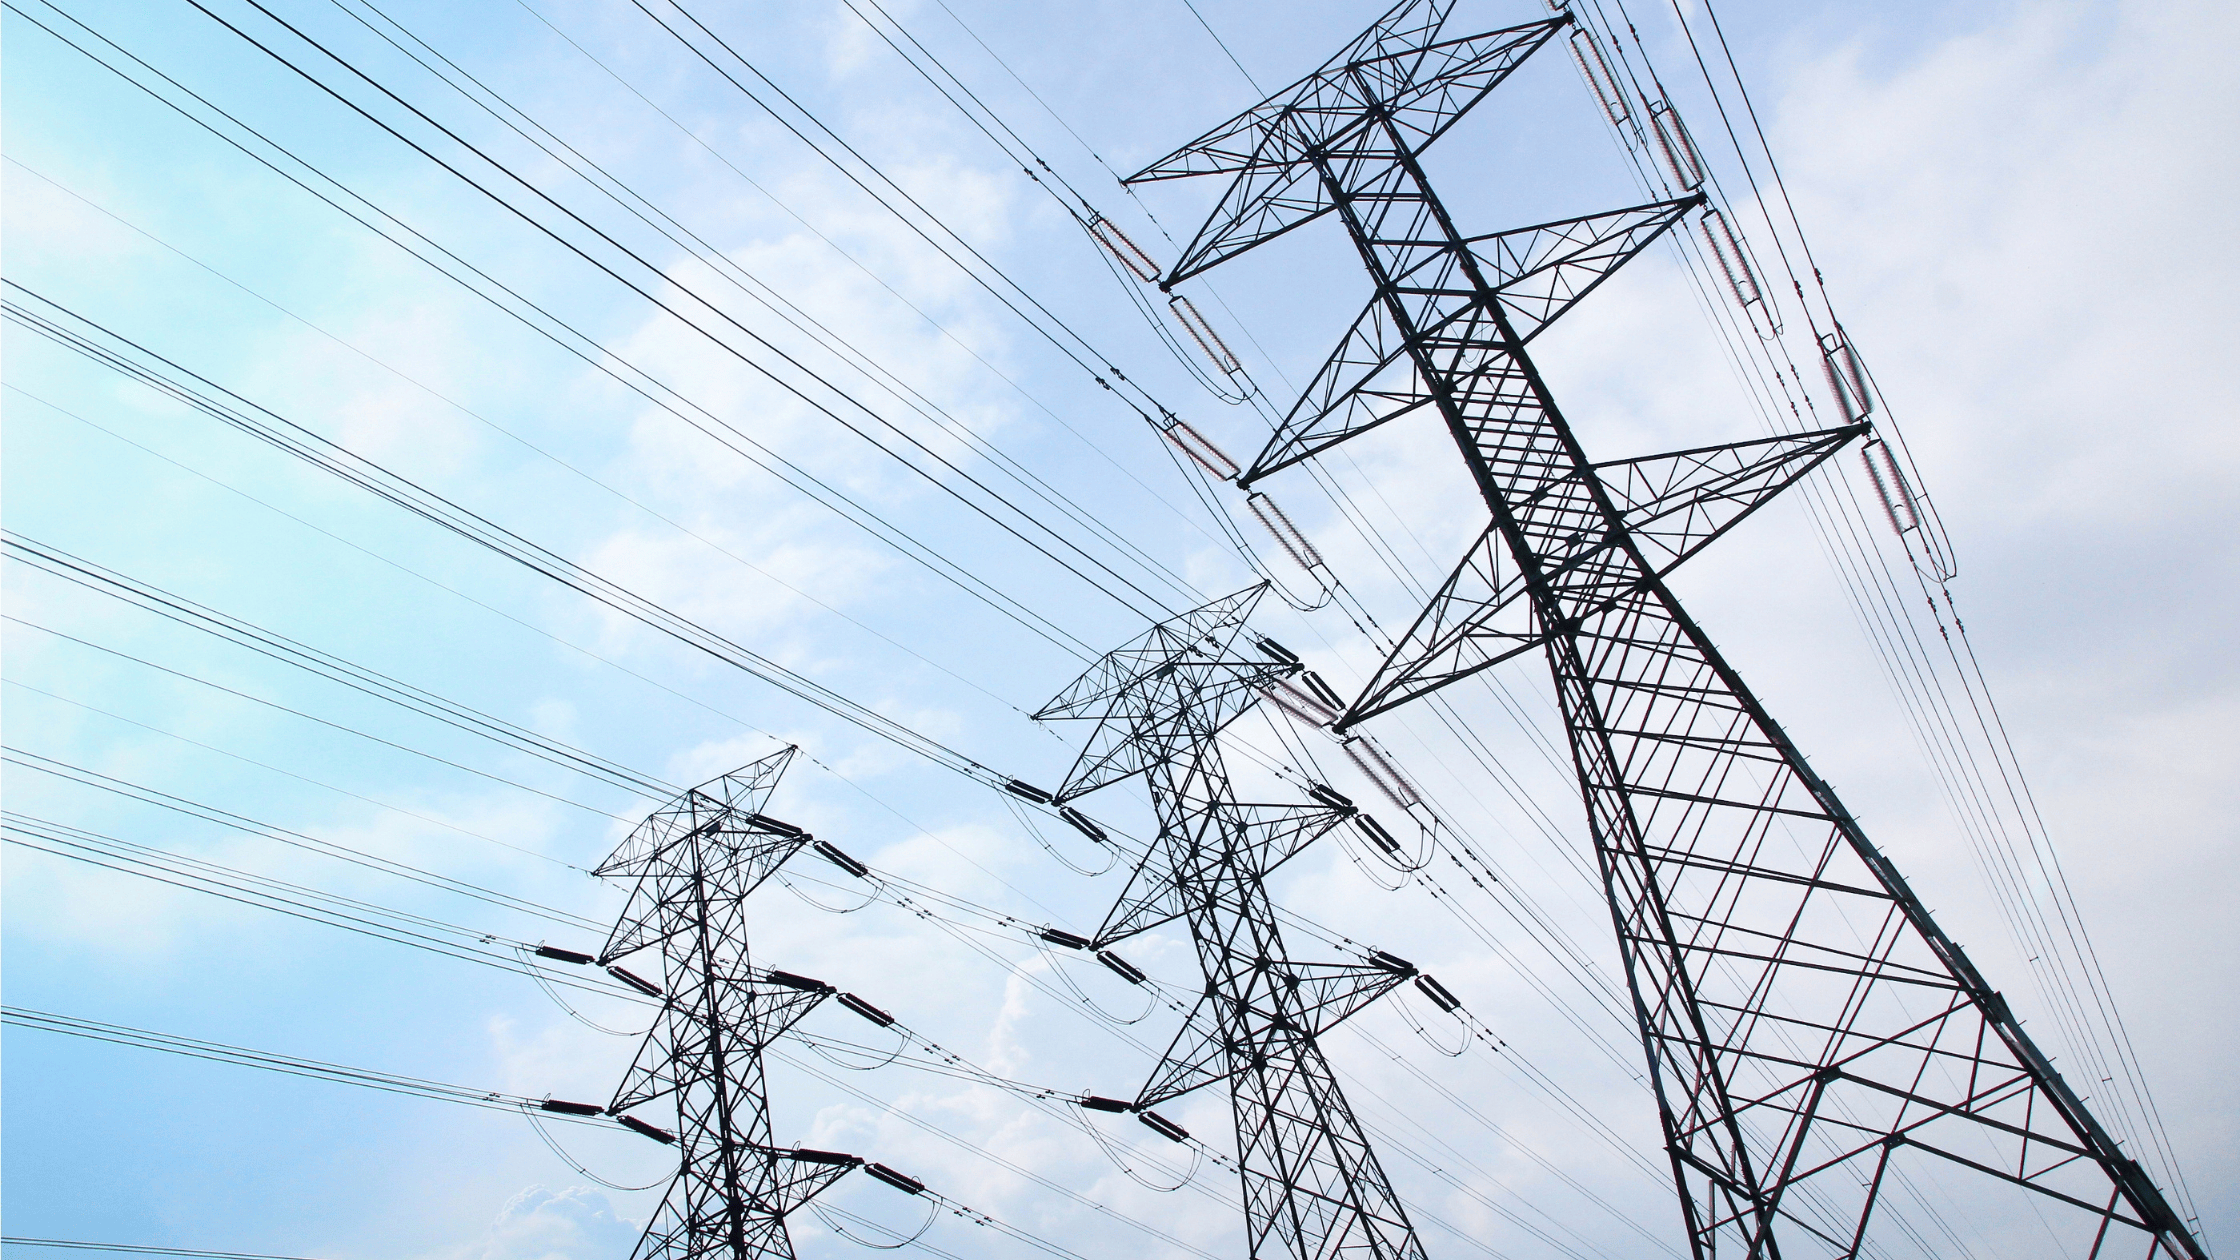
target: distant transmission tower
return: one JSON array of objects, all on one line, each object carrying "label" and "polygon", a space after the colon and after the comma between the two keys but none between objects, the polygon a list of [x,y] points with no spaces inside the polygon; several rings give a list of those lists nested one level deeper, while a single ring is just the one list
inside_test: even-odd
[{"label": "distant transmission tower", "polygon": [[1187,924],[1205,979],[1205,992],[1133,1105],[1159,1128],[1148,1109],[1211,1083],[1230,1082],[1248,1234],[1245,1256],[1302,1260],[1421,1260],[1425,1253],[1317,1044],[1317,1037],[1417,972],[1405,961],[1378,953],[1365,964],[1294,962],[1287,953],[1264,882],[1269,873],[1357,811],[1341,795],[1319,787],[1313,804],[1246,804],[1236,800],[1218,747],[1218,733],[1262,698],[1263,690],[1301,670],[1295,658],[1272,645],[1240,651],[1239,632],[1266,587],[1260,585],[1161,623],[1136,641],[1105,656],[1035,717],[1092,719],[1098,723],[1056,798],[1063,801],[1143,774],[1158,824],[1158,837],[1094,940],[1097,949],[1179,918]]},{"label": "distant transmission tower", "polygon": [[[1538,649],[1552,670],[1647,1055],[1690,1244],[1698,1257],[1947,1255],[1965,1249],[1896,1218],[1917,1203],[2011,1229],[1992,1243],[2002,1254],[2157,1255],[2205,1260],[2204,1252],[2138,1164],[2126,1157],[1673,596],[1664,579],[1676,566],[1864,430],[1864,425],[1599,464],[1588,459],[1525,350],[1528,340],[1700,202],[1695,197],[1481,237],[1464,236],[1425,179],[1420,155],[1572,17],[1453,39],[1441,37],[1447,0],[1407,0],[1321,68],[1131,178],[1132,183],[1213,175],[1231,180],[1216,209],[1161,284],[1166,289],[1318,217],[1341,222],[1374,280],[1375,296],[1240,483],[1247,485],[1407,413],[1435,415],[1451,433],[1493,519],[1337,726],[1341,730],[1512,657]],[[1190,761],[1167,766],[1140,740],[1115,746],[1111,770],[1148,767],[1188,800]],[[1182,754],[1216,715],[1159,691]],[[1231,948],[1203,950],[1210,976],[1230,977],[1258,943]],[[1364,1215],[1399,1220],[1380,1175]],[[1180,901],[1225,934],[1249,916],[1216,917],[1185,891]],[[1214,860],[1209,876],[1222,888],[1250,885]],[[1207,676],[1243,694],[1250,682],[1206,665]],[[1208,857],[1176,852],[1176,869],[1206,870]],[[1084,681],[1083,709],[1115,690]]]},{"label": "distant transmission tower", "polygon": [[[835,991],[828,984],[750,966],[744,899],[812,837],[760,813],[794,751],[791,747],[691,790],[647,818],[594,873],[637,878],[637,884],[597,961],[626,982],[660,999],[661,1010],[607,1111],[634,1129],[680,1146],[680,1170],[631,1259],[723,1257],[727,1260],[793,1260],[784,1218],[863,1160],[855,1156],[773,1146],[761,1055],[770,1043]],[[673,1135],[625,1113],[665,1097],[674,1098],[678,1127]],[[659,985],[614,964],[646,949],[659,949],[662,965]]]}]

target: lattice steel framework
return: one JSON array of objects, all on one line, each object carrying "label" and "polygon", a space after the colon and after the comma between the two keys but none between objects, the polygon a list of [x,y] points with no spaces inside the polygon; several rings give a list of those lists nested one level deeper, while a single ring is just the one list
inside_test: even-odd
[{"label": "lattice steel framework", "polygon": [[2118,1147],[1681,606],[1663,580],[1673,568],[1865,429],[1863,425],[1601,464],[1588,459],[1526,352],[1537,333],[1699,203],[1691,197],[1475,238],[1461,234],[1422,172],[1421,153],[1571,20],[1569,16],[1463,38],[1441,36],[1448,3],[1407,0],[1322,68],[1130,178],[1132,183],[1214,175],[1230,179],[1219,204],[1162,283],[1167,288],[1320,217],[1335,217],[1352,239],[1376,286],[1372,300],[1241,482],[1247,485],[1400,416],[1423,411],[1445,423],[1492,515],[1487,528],[1336,727],[1343,729],[1533,648],[1551,665],[1656,1093],[1689,1241],[1697,1257],[1945,1254],[1967,1245],[1930,1236],[1908,1202],[1930,1185],[2005,1254],[2206,1256],[2141,1168]]},{"label": "lattice steel framework", "polygon": [[665,1097],[674,1099],[677,1115],[676,1141],[681,1155],[679,1173],[632,1255],[633,1260],[712,1257],[793,1259],[784,1217],[862,1161],[854,1156],[774,1147],[761,1056],[770,1043],[834,992],[830,985],[755,969],[749,959],[744,899],[812,837],[760,813],[794,751],[788,748],[687,792],[646,819],[594,873],[638,880],[597,961],[607,967],[643,950],[659,950],[662,983],[623,975],[662,992],[662,1008],[607,1111],[618,1116]]},{"label": "lattice steel framework", "polygon": [[1289,958],[1264,882],[1268,874],[1356,811],[1326,788],[1312,804],[1238,802],[1218,749],[1218,732],[1262,698],[1263,689],[1299,671],[1299,664],[1237,644],[1244,622],[1266,587],[1255,587],[1172,619],[1103,658],[1035,717],[1096,720],[1097,726],[1057,795],[1063,801],[1143,774],[1159,826],[1154,844],[1095,938],[1099,948],[1177,919],[1185,921],[1205,977],[1206,991],[1134,1103],[1139,1112],[1212,1083],[1230,1082],[1250,1256],[1321,1260],[1421,1260],[1424,1251],[1318,1045],[1318,1036],[1417,972],[1403,960],[1380,954],[1365,963],[1301,963]]}]

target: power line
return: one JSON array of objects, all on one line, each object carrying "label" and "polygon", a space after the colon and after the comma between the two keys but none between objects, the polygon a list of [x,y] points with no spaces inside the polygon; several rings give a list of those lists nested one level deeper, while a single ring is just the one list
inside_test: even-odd
[{"label": "power line", "polygon": [[11,745],[0,756],[0,760],[245,834],[330,857],[444,891],[581,930],[595,930],[595,922],[563,910],[305,833],[277,826]]},{"label": "power line", "polygon": [[[300,670],[583,775],[651,801],[673,795],[677,788],[504,720],[200,604],[19,534],[0,532],[0,545],[13,560]],[[113,649],[71,636],[61,636],[98,651],[137,660]]]},{"label": "power line", "polygon": [[[748,461],[935,575],[1064,651],[1085,657],[1086,646],[1062,629],[1032,614],[1014,599],[932,549],[830,484],[725,423],[721,418],[610,351],[600,343],[324,173],[125,50],[117,52],[303,170],[302,177],[114,65],[4,0],[4,7],[325,204],[400,249],[648,403]],[[396,226],[394,233],[341,203],[336,195],[358,202],[369,214]],[[68,19],[113,49],[117,46],[72,17]],[[320,180],[336,190],[335,196],[312,186],[306,179]],[[424,251],[403,237],[422,243]]]},{"label": "power line", "polygon": [[304,1257],[152,1245],[35,1238],[18,1236],[0,1236],[0,1245],[10,1245],[57,1249],[85,1250],[116,1253],[187,1257],[197,1260],[308,1260]]},{"label": "power line", "polygon": [[885,419],[875,411],[636,252],[365,73],[355,65],[254,0],[244,1],[340,68],[417,117],[502,176],[603,241],[656,280],[633,279],[384,120],[275,49],[193,0],[186,2],[327,95],[632,292],[791,395],[868,442],[1034,550],[1138,615],[1143,609],[1022,532],[1020,525],[1007,521],[885,445],[825,403],[659,296],[650,286],[658,282],[689,295],[715,319],[732,328],[917,449],[1006,508],[1021,524],[1041,530],[1157,609],[1163,606],[1139,587]]}]

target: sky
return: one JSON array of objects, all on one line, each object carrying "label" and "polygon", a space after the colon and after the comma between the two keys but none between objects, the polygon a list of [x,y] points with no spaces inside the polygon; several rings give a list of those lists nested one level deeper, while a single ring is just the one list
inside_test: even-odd
[{"label": "sky", "polygon": [[[1235,403],[1053,195],[1070,186],[1164,263],[1207,210],[1212,189],[1114,182],[1318,63],[1373,16],[1357,4],[1134,3],[688,6],[764,76],[698,58],[636,6],[609,1],[24,3],[6,16],[3,258],[10,302],[54,304],[890,720],[1035,784],[1062,780],[1082,732],[1027,716],[1155,614],[1256,580],[1198,494],[1205,491],[1111,381],[1118,372],[1242,461],[1268,437],[1263,409]],[[529,1098],[606,1099],[630,1061],[644,1008],[74,859],[16,829],[23,815],[489,934],[490,942],[595,949],[627,890],[587,874],[658,801],[413,713],[21,561],[19,543],[111,572],[675,786],[799,745],[768,809],[877,868],[974,907],[955,922],[878,899],[807,853],[755,894],[757,961],[830,981],[894,1013],[916,1042],[827,1005],[769,1066],[777,1140],[866,1154],[967,1208],[1088,1256],[1237,1254],[1233,1175],[1166,1142],[924,1068],[929,1043],[1000,1078],[1130,1096],[1179,1017],[1091,961],[1034,945],[1020,926],[1093,930],[1126,877],[1098,849],[971,781],[12,323],[4,347],[6,877],[0,979],[10,1006]],[[1848,456],[1687,566],[1675,589],[2085,1094],[2149,1090],[2203,1236],[2220,1255],[2239,1234],[2235,839],[2234,376],[2237,17],[2225,5],[1731,4],[1718,14],[1817,267],[1958,560],[1942,591],[1913,579]],[[1679,1226],[1631,1031],[1580,982],[1619,974],[1543,670],[1523,660],[1453,692],[1452,722],[1405,714],[1370,727],[1488,868],[1438,872],[1470,923],[1361,849],[1327,842],[1285,869],[1276,899],[1333,939],[1295,938],[1300,956],[1375,947],[1414,960],[1463,999],[1471,1027],[1417,1002],[1383,1002],[1328,1038],[1328,1052],[1435,1256],[1679,1255]],[[314,1257],[557,1260],[626,1255],[660,1190],[665,1149],[612,1127],[565,1124],[9,1026],[2,1078],[7,1234]],[[1394,426],[1324,474],[1268,483],[1349,592],[1326,608],[1261,533],[1247,537],[1282,586],[1254,621],[1348,691],[1378,662],[1361,616],[1403,623],[1483,521],[1438,434]],[[1766,417],[1716,331],[1734,310],[1664,249],[1646,254],[1535,344],[1551,386],[1597,459],[1759,436]],[[1492,231],[1646,200],[1575,70],[1550,50],[1442,141],[1431,172],[1470,232]],[[1350,247],[1324,224],[1185,287],[1281,413],[1367,292]],[[2059,868],[2140,1070],[2087,1083],[1986,836],[2027,813]],[[1993,732],[2032,794],[1969,793],[1846,579],[1844,538],[1879,558],[1977,743]],[[827,1197],[853,1216],[796,1216],[801,1253],[837,1257],[885,1226],[959,1255],[1036,1254],[998,1228],[853,1175]],[[1759,220],[1669,10],[1635,19],[1748,233]],[[1049,167],[1023,171],[877,34],[883,12],[943,61]],[[1332,749],[1255,716],[1239,775],[1268,790],[1294,761],[1366,802],[1374,789]],[[1162,983],[1197,984],[1186,940],[1168,931],[1124,951]],[[153,792],[316,840],[297,845],[148,802]],[[447,891],[335,857],[318,840],[456,881]],[[810,149],[811,114],[894,186]],[[1194,1134],[1228,1128],[1211,1090],[1173,1107]],[[1540,6],[1464,3],[1457,24],[1521,23]],[[155,87],[208,129],[60,41],[62,34]],[[573,927],[457,891],[460,885],[565,911]],[[1140,825],[1142,801],[1112,788],[1099,815]],[[487,112],[406,50],[487,92]],[[304,64],[363,114],[248,41]]]}]

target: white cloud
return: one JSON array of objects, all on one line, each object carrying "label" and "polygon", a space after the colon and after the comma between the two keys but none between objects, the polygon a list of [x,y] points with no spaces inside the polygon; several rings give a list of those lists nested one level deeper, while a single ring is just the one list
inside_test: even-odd
[{"label": "white cloud", "polygon": [[643,1226],[618,1218],[604,1193],[580,1185],[555,1191],[534,1185],[521,1191],[504,1205],[477,1248],[460,1253],[475,1260],[608,1260],[628,1254]]},{"label": "white cloud", "polygon": [[[2234,1110],[2220,1055],[2233,1023],[2231,959],[2204,947],[2230,878],[2231,568],[2232,386],[2212,365],[2233,322],[2231,233],[2216,231],[2234,160],[2211,123],[2233,116],[2229,14],[2210,6],[2016,9],[1974,17],[1983,27],[1886,65],[1855,49],[1800,48],[1789,79],[1757,85],[1803,212],[1870,360],[1899,406],[1970,566],[1963,598],[2089,900],[2109,956],[2190,1150],[2205,1201],[2232,1177],[2213,1151]],[[524,392],[525,407],[594,450],[586,466],[818,599],[914,638],[981,639],[994,614],[922,600],[917,571],[662,413],[547,404],[614,392],[570,365],[540,375],[497,371],[464,309],[404,295],[334,324],[438,386]],[[1791,517],[1769,514],[1688,573],[1690,598],[1824,761],[1841,763],[1957,920],[1974,876],[1925,799],[1922,775]],[[945,1041],[1053,1086],[1120,1093],[1139,1080],[1180,1017],[1161,1009],[1113,1042],[1026,982],[1052,973],[1002,931],[988,960],[889,905],[833,916],[799,907],[775,886],[757,894],[756,959],[836,980]],[[977,752],[986,730],[909,679],[871,667],[830,615],[666,528],[614,520],[552,496],[570,551],[618,580]],[[1607,457],[1749,433],[1718,364],[1669,334],[1691,299],[1652,259],[1581,309],[1546,344],[1561,396]],[[1638,1084],[1588,1050],[1518,971],[1412,893],[1378,893],[1328,846],[1285,875],[1285,903],[1354,937],[1414,957],[1644,1149],[1655,1143]],[[728,184],[690,189],[694,222],[738,228],[731,255],[978,428],[1036,451],[1014,395],[862,273]],[[1002,879],[1049,901],[1061,926],[1092,924],[1126,876],[1073,880],[981,804],[897,802],[933,834],[913,834],[798,765],[771,808],[890,870],[1040,920]],[[937,492],[672,323],[617,307],[609,342],[748,431],[948,545],[961,538]],[[1233,1176],[1201,1169],[1201,1195],[1158,1196],[1126,1180],[1082,1136],[997,1093],[897,1068],[842,1078],[966,1139],[1218,1251],[1236,1240]],[[781,1139],[872,1154],[1060,1241],[1142,1238],[869,1106],[773,1067]],[[335,421],[370,452],[420,460],[503,506],[514,488],[489,481],[503,448],[442,407],[311,341],[278,336],[264,384]],[[1007,370],[1033,366],[1024,337],[946,263],[816,169],[768,149],[753,168],[871,266]],[[861,96],[861,125],[916,153],[893,169],[977,241],[1033,242],[1018,179],[954,156],[948,130],[885,93],[883,51],[836,27],[828,70]],[[1488,1055],[1441,1062],[1381,1009],[1361,1020],[1524,1140],[1669,1234],[1669,1190],[1643,1178]],[[516,998],[440,1017],[485,1063],[470,1080],[529,1093],[603,1098],[633,1047],[570,1025],[523,982]],[[1416,724],[1455,772],[1423,767],[1405,739],[1389,741],[1413,772],[1448,784],[1494,852],[1587,945],[1607,955],[1607,912],[1535,829],[1429,721]],[[176,948],[190,908],[11,866],[11,949],[67,944],[66,927],[146,951]],[[1438,577],[1479,518],[1434,425],[1409,438],[1360,444],[1362,467],[1430,555],[1397,538],[1411,572]],[[767,753],[769,741],[675,722],[668,707],[627,715],[542,679],[539,728],[633,737],[674,780],[696,782]],[[1376,1124],[1414,1115],[1522,1194],[1568,1194],[1397,1066],[1339,1035],[1331,1053]],[[636,1233],[595,1191],[521,1191],[461,1258],[624,1255]],[[336,838],[516,891],[538,886],[546,865],[412,821],[336,812]],[[414,779],[399,803],[532,849],[565,836],[551,808],[433,791]],[[1574,788],[1483,703],[1488,739],[1566,830],[1576,831]],[[880,742],[770,722],[851,777],[903,782],[911,760]],[[1370,550],[1333,521],[1300,521],[1360,593],[1413,613]],[[1510,1248],[1506,1225],[1392,1153],[1385,1161],[1410,1192]],[[447,1219],[471,1239],[498,1197],[555,1164],[524,1132],[525,1163]],[[1126,945],[1136,963],[1187,987],[1196,965],[1178,932]],[[1331,647],[1278,632],[1325,667],[1374,664],[1365,638],[1324,612]],[[1162,1111],[1218,1144],[1230,1129],[1226,1101],[1210,1089]],[[1064,683],[1001,657],[1001,690],[1043,696]],[[1188,559],[1192,578],[1225,588],[1235,562],[1209,550]],[[866,1026],[830,1004],[806,1026],[870,1041]],[[433,648],[470,669],[504,667],[465,637]],[[161,756],[121,740],[105,764],[136,774]],[[1513,682],[1536,721],[1547,708],[1523,662]],[[957,444],[895,408],[892,418],[946,454]],[[380,881],[322,870],[306,881],[352,891]],[[71,227],[10,214],[14,240]],[[709,270],[687,262],[671,274],[714,295]],[[1091,968],[1111,1009],[1136,993]],[[1530,932],[1493,927],[1536,967]],[[1131,116],[1124,125],[1178,131],[1188,123]],[[1251,448],[1243,413],[1220,440]],[[642,132],[601,133],[623,154]],[[1298,957],[1336,950],[1301,937]],[[1306,500],[1276,485],[1295,518]]]}]

